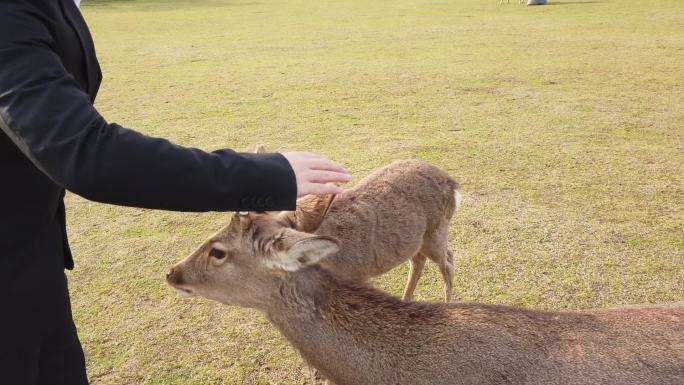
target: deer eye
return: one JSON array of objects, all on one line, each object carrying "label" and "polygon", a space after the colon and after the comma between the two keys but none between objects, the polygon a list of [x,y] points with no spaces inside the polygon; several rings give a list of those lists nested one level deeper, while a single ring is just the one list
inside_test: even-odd
[{"label": "deer eye", "polygon": [[212,248],[209,253],[209,256],[220,260],[226,257],[226,251],[215,248]]}]

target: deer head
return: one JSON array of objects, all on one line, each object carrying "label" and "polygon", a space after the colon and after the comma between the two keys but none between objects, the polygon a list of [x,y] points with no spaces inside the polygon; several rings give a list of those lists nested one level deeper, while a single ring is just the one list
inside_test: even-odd
[{"label": "deer head", "polygon": [[338,242],[332,238],[311,234],[322,221],[332,198],[306,197],[301,199],[296,212],[260,213],[238,213],[233,216],[229,224],[201,245],[197,250],[173,267],[167,275],[167,282],[183,295],[198,295],[230,305],[259,308],[268,303],[271,294],[281,280],[286,279],[288,275],[306,267],[316,265],[323,259],[335,254],[339,251]]}]

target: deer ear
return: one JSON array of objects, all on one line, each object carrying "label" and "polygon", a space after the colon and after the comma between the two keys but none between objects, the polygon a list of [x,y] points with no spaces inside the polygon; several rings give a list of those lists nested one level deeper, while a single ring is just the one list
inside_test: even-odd
[{"label": "deer ear", "polygon": [[295,271],[307,266],[315,265],[322,260],[338,253],[339,249],[338,241],[330,237],[314,236],[298,241],[281,256],[279,266],[286,271]]},{"label": "deer ear", "polygon": [[311,233],[315,232],[324,220],[325,216],[335,197],[332,193],[325,195],[312,195],[306,196],[297,200],[297,207],[295,211],[286,213],[288,219],[295,229],[302,232]]},{"label": "deer ear", "polygon": [[287,229],[278,236],[273,243],[274,247],[267,258],[264,261],[269,268],[291,272],[296,271],[306,266],[314,265],[327,258],[339,252],[339,244],[337,240],[333,238],[325,236],[318,236],[296,231],[291,229]]}]

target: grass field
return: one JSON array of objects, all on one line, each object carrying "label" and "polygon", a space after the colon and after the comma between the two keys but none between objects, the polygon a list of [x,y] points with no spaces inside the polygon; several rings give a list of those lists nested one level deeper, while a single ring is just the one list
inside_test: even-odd
[{"label": "grass field", "polygon": [[[445,0],[135,1],[85,1],[82,10],[92,30],[105,76],[97,106],[109,120],[186,145],[210,150],[227,147],[250,152],[257,142],[278,150],[309,150],[323,153],[345,164],[357,179],[397,158],[422,158],[443,168],[463,184],[464,204],[450,228],[456,268],[455,297],[463,300],[551,309],[603,307],[619,304],[684,300],[684,4],[679,0],[552,1],[547,7],[498,5],[498,0]],[[93,384],[197,385],[204,384],[304,384],[308,378],[300,357],[259,313],[176,296],[162,279],[169,266],[187,254],[228,219],[228,213],[188,214],[122,208],[92,203],[70,194],[68,201],[70,236],[78,267],[69,275],[75,316],[87,356],[89,374]],[[418,299],[439,301],[442,288],[440,275],[432,265],[418,286]],[[407,265],[375,281],[378,286],[397,295],[404,286]]]}]

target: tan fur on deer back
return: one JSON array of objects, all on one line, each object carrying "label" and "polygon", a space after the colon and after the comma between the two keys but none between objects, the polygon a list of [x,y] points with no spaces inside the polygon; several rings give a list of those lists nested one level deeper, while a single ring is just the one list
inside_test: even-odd
[{"label": "tan fur on deer back", "polygon": [[445,172],[434,166],[418,160],[405,160],[395,162],[369,175],[358,183],[355,187],[337,196],[334,200],[316,234],[333,236],[341,241],[342,247],[339,255],[326,261],[324,265],[341,277],[348,279],[364,279],[384,273],[417,254],[421,249],[424,235],[440,226],[447,226],[454,212],[456,203],[454,194],[459,186]]},{"label": "tan fur on deer back", "polygon": [[[403,302],[366,287],[340,282],[326,271],[312,269],[303,272],[290,284],[300,288],[299,298],[317,298],[297,310],[269,313],[270,318],[301,353],[306,360],[338,385],[389,384],[470,385],[684,385],[684,304],[622,308],[577,312],[544,312],[482,304],[434,304]],[[322,286],[313,289],[309,281],[323,282]],[[290,305],[297,300],[285,299]]]}]

